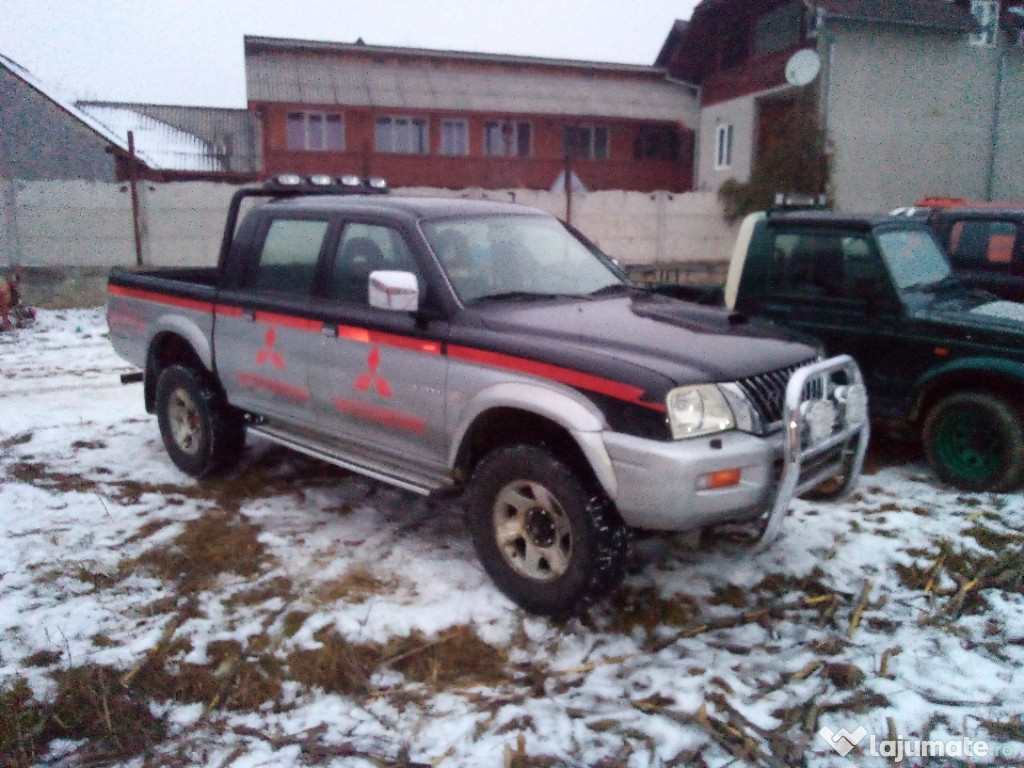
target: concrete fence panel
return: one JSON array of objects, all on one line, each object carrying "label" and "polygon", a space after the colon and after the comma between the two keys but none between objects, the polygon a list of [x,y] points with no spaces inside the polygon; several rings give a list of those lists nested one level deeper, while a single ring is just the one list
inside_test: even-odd
[{"label": "concrete fence panel", "polygon": [[[130,190],[127,183],[4,180],[0,186],[0,267],[18,264],[58,275],[84,270],[96,282],[113,266],[135,266],[136,254]],[[687,193],[604,191],[573,194],[571,223],[610,255],[627,265],[723,263],[729,259],[736,231],[724,221],[715,194],[706,192]],[[139,188],[141,248],[144,266],[215,266],[228,205],[236,186],[209,182],[185,182],[162,184],[141,181]],[[394,190],[393,194],[494,200],[529,205],[564,219],[567,213],[565,194],[531,190],[454,190],[416,188]]]}]

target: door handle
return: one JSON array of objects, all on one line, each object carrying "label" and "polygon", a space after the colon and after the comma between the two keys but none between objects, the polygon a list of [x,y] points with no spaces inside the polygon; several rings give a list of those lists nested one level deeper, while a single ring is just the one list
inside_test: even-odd
[{"label": "door handle", "polygon": [[331,338],[336,338],[338,334],[338,328],[336,324],[324,323],[321,328],[321,333],[324,337]]}]

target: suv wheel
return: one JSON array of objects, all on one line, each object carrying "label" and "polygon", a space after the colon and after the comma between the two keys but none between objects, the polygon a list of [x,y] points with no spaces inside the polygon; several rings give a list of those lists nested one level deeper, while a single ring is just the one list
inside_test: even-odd
[{"label": "suv wheel", "polygon": [[952,395],[939,402],[928,414],[923,431],[924,448],[929,463],[943,480],[964,490],[1004,492],[1017,489],[1024,479],[1024,428],[1019,411],[1002,398],[991,394],[966,392]]},{"label": "suv wheel", "polygon": [[604,494],[592,494],[568,466],[545,449],[527,444],[498,448],[484,458],[475,470],[468,493],[468,523],[477,553],[490,577],[504,594],[529,611],[544,615],[561,616],[571,614],[608,595],[622,582],[628,545],[628,530]]},{"label": "suv wheel", "polygon": [[155,404],[162,439],[169,456],[177,467],[187,474],[199,478],[229,470],[237,463],[245,442],[245,424],[240,414],[225,403],[217,390],[202,372],[180,365],[172,365],[162,371],[157,382]]}]

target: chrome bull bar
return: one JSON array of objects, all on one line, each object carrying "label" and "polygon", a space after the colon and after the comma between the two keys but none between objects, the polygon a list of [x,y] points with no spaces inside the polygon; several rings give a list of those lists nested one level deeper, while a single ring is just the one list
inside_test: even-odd
[{"label": "chrome bull bar", "polygon": [[829,492],[829,498],[840,499],[852,493],[860,475],[870,434],[866,390],[861,373],[855,361],[849,355],[842,355],[802,367],[793,373],[786,388],[784,412],[784,445],[783,468],[777,487],[775,500],[759,538],[758,548],[765,547],[778,537],[792,499],[830,479],[836,479],[839,488]]}]

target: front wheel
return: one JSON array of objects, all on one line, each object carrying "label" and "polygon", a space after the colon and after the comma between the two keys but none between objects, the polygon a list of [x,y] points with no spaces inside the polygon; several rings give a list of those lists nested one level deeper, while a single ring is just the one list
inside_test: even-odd
[{"label": "front wheel", "polygon": [[504,594],[529,611],[542,615],[561,616],[572,614],[613,591],[623,579],[628,543],[628,530],[607,498],[601,492],[588,492],[587,487],[568,466],[545,449],[530,445],[515,445],[496,449],[485,457],[474,472],[468,495],[468,521],[477,554],[490,577]]},{"label": "front wheel", "polygon": [[963,490],[1004,492],[1017,489],[1024,480],[1024,431],[1019,410],[999,396],[986,393],[965,392],[952,395],[941,401],[930,411],[924,425],[923,436],[924,449],[929,463],[943,480]]},{"label": "front wheel", "polygon": [[192,368],[173,364],[162,371],[157,381],[155,404],[161,434],[166,450],[176,466],[187,474],[199,478],[230,470],[237,462],[244,446],[245,425],[241,415],[225,403],[216,388],[210,384],[205,374]]}]

